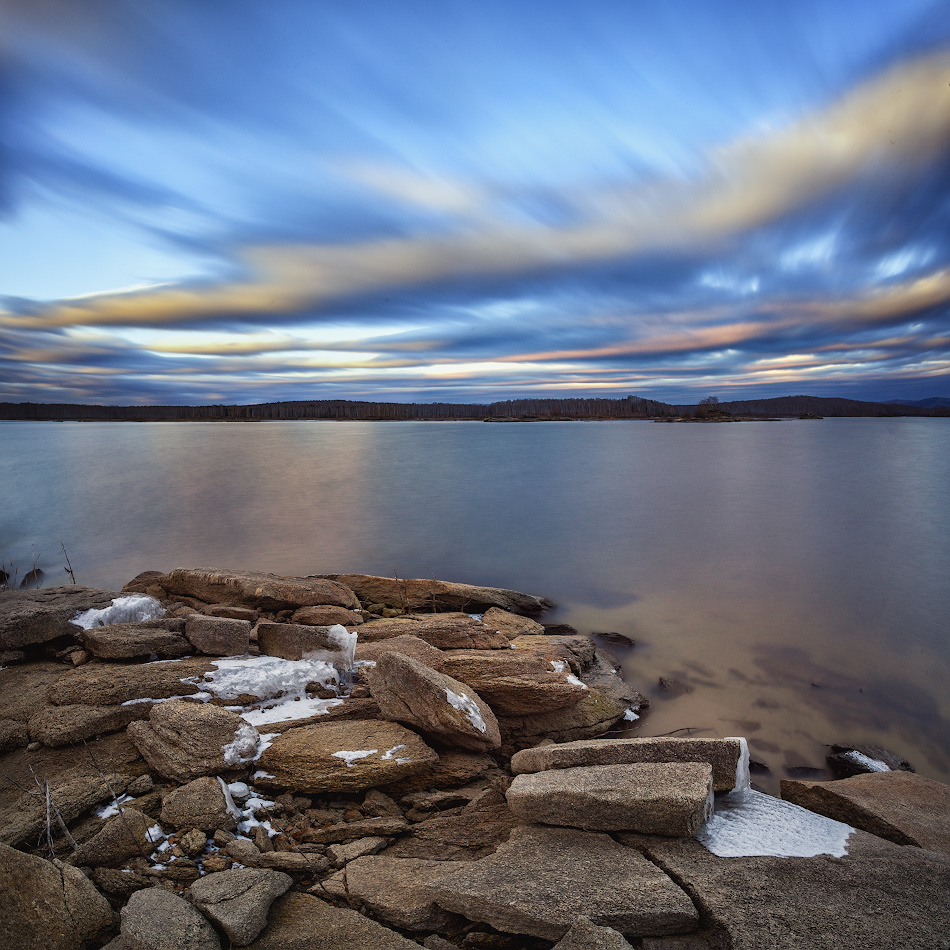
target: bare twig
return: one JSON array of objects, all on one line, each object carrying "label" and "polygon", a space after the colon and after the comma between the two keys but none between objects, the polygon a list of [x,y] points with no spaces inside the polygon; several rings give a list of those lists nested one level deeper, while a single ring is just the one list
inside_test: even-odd
[{"label": "bare twig", "polygon": [[409,613],[407,601],[407,597],[405,583],[399,579],[398,574],[394,568],[394,578],[400,586],[400,592],[402,604],[402,611],[404,615]]},{"label": "bare twig", "polygon": [[76,578],[67,553],[64,542],[61,541],[61,544],[64,556],[66,560],[66,565],[64,569],[71,579],[73,585],[77,584]]}]

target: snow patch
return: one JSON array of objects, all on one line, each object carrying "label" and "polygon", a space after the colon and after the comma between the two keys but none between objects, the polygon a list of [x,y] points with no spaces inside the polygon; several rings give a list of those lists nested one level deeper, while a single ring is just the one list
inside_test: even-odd
[{"label": "snow patch", "polygon": [[70,622],[83,629],[91,629],[96,627],[119,623],[140,622],[157,619],[165,615],[165,610],[156,599],[145,595],[137,594],[112,599],[111,606],[100,609],[92,609],[77,613]]},{"label": "snow patch", "polygon": [[855,829],[848,825],[817,814],[786,801],[747,788],[728,793],[716,799],[714,813],[695,837],[710,851],[720,857],[770,856],[780,857],[812,857],[825,854],[840,858],[847,854],[847,840]]},{"label": "snow patch", "polygon": [[259,755],[260,735],[255,727],[245,722],[239,728],[232,742],[221,747],[224,754],[225,763],[232,766],[237,766],[256,759]]},{"label": "snow patch", "polygon": [[[394,754],[400,750],[405,748],[405,744],[400,744],[393,747],[381,756],[381,760],[389,760],[394,758]],[[399,761],[407,761],[405,760],[396,760]]]},{"label": "snow patch", "polygon": [[[225,799],[227,809],[232,816],[239,821],[242,817],[242,813],[236,804],[232,792],[231,787],[223,781],[220,776],[216,776]],[[242,785],[246,791],[248,787],[242,783],[233,783],[236,785]]]},{"label": "snow patch", "polygon": [[589,687],[573,674],[569,674],[567,677],[567,682],[572,685],[579,686],[585,690]]},{"label": "snow patch", "polygon": [[567,665],[566,661],[562,660],[551,660],[550,664],[556,673],[564,673],[567,669]]},{"label": "snow patch", "polygon": [[638,713],[631,707],[624,712],[623,719],[627,721],[635,721],[640,718]]},{"label": "snow patch", "polygon": [[882,760],[872,758],[856,750],[852,750],[843,754],[843,758],[847,759],[859,765],[872,772],[885,772],[893,770]]},{"label": "snow patch", "polygon": [[337,757],[344,760],[348,768],[354,767],[357,760],[367,757],[378,752],[378,749],[369,750],[349,751],[343,750],[333,753],[333,757]]},{"label": "snow patch", "polygon": [[476,703],[469,696],[462,694],[458,694],[446,687],[446,697],[449,704],[459,711],[463,712],[474,728],[483,733],[487,733],[487,727],[485,722]]},{"label": "snow patch", "polygon": [[132,796],[127,794],[123,794],[110,804],[100,807],[96,812],[97,817],[101,819],[106,819],[120,813],[120,805],[133,800]]},{"label": "snow patch", "polygon": [[343,699],[321,699],[314,697],[299,697],[295,696],[275,703],[267,703],[242,711],[242,717],[249,723],[255,726],[259,726],[305,718],[326,713],[330,709],[343,703]]}]

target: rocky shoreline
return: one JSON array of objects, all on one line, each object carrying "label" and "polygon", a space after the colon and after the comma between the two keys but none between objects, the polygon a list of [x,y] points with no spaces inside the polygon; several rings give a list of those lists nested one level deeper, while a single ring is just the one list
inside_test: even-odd
[{"label": "rocky shoreline", "polygon": [[778,800],[750,788],[744,739],[612,738],[648,704],[619,678],[613,659],[587,635],[551,632],[536,619],[553,606],[549,600],[513,591],[438,581],[344,575],[292,578],[237,571],[179,570],[141,574],[118,592],[76,587],[0,592],[0,867],[7,912],[0,921],[0,947],[57,950],[158,950],[403,948],[529,950],[723,950],[727,948],[950,948],[950,787],[863,755],[842,751],[854,776],[834,782],[787,781]]}]

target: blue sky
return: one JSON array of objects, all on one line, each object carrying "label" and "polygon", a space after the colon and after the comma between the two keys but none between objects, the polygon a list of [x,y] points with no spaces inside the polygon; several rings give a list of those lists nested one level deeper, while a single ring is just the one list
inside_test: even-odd
[{"label": "blue sky", "polygon": [[334,3],[294,0],[0,0],[0,401],[192,404],[322,398],[472,402],[524,396],[641,395],[674,402],[802,393],[888,399],[948,395],[950,367],[950,4],[908,0],[651,3],[418,0]]}]

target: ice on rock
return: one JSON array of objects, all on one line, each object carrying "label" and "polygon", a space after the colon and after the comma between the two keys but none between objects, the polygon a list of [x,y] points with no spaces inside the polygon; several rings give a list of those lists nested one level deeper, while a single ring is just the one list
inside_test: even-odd
[{"label": "ice on rock", "polygon": [[856,750],[852,750],[845,753],[842,757],[862,766],[872,772],[885,772],[893,770],[882,760],[872,758]]},{"label": "ice on rock", "polygon": [[109,804],[101,807],[96,810],[96,815],[101,819],[106,819],[120,813],[120,806],[125,803],[133,800],[133,796],[127,794],[123,794]]},{"label": "ice on rock", "polygon": [[[236,804],[232,792],[232,786],[225,783],[221,777],[217,775],[217,780],[220,786],[225,799],[227,809],[235,819],[240,820],[243,814]],[[249,793],[247,786],[243,783],[233,783],[233,785],[240,785]]]},{"label": "ice on rock", "polygon": [[778,857],[812,857],[825,854],[840,858],[846,855],[848,838],[855,829],[848,825],[825,817],[793,804],[751,789],[748,746],[745,739],[737,736],[741,749],[736,769],[735,787],[731,792],[716,797],[713,813],[696,837],[709,851],[721,857],[773,856]]},{"label": "ice on rock", "polygon": [[847,854],[847,840],[855,828],[822,816],[793,804],[751,789],[731,792],[717,799],[714,813],[695,837],[710,851],[721,857],[767,856],[786,857],[812,857],[825,854],[840,858]]},{"label": "ice on rock", "polygon": [[348,768],[352,768],[358,760],[377,753],[378,749],[349,751],[343,750],[333,753],[333,757],[337,757],[344,760]]},{"label": "ice on rock", "polygon": [[569,684],[579,686],[586,690],[589,687],[574,675],[568,672],[568,665],[566,661],[562,660],[550,660],[549,662],[556,673],[568,673],[566,679]]},{"label": "ice on rock", "polygon": [[635,721],[640,718],[638,713],[631,707],[625,710],[623,717],[624,721]]},{"label": "ice on rock", "polygon": [[259,755],[260,736],[256,728],[252,725],[245,723],[240,726],[232,742],[222,746],[222,750],[226,764],[233,766],[237,766],[256,759]]},{"label": "ice on rock", "polygon": [[83,629],[92,629],[96,627],[120,623],[141,622],[157,619],[164,616],[165,610],[157,600],[146,595],[136,594],[113,599],[110,606],[102,609],[92,609],[79,613],[69,622]]},{"label": "ice on rock", "polygon": [[474,728],[483,733],[487,733],[487,727],[476,703],[469,696],[462,694],[458,694],[446,687],[446,698],[450,705],[464,713]]},{"label": "ice on rock", "polygon": [[[404,748],[405,748],[405,744],[400,744],[393,747],[381,756],[381,760],[390,760],[395,757],[395,753]],[[397,759],[397,762],[402,762],[407,760]]]}]

